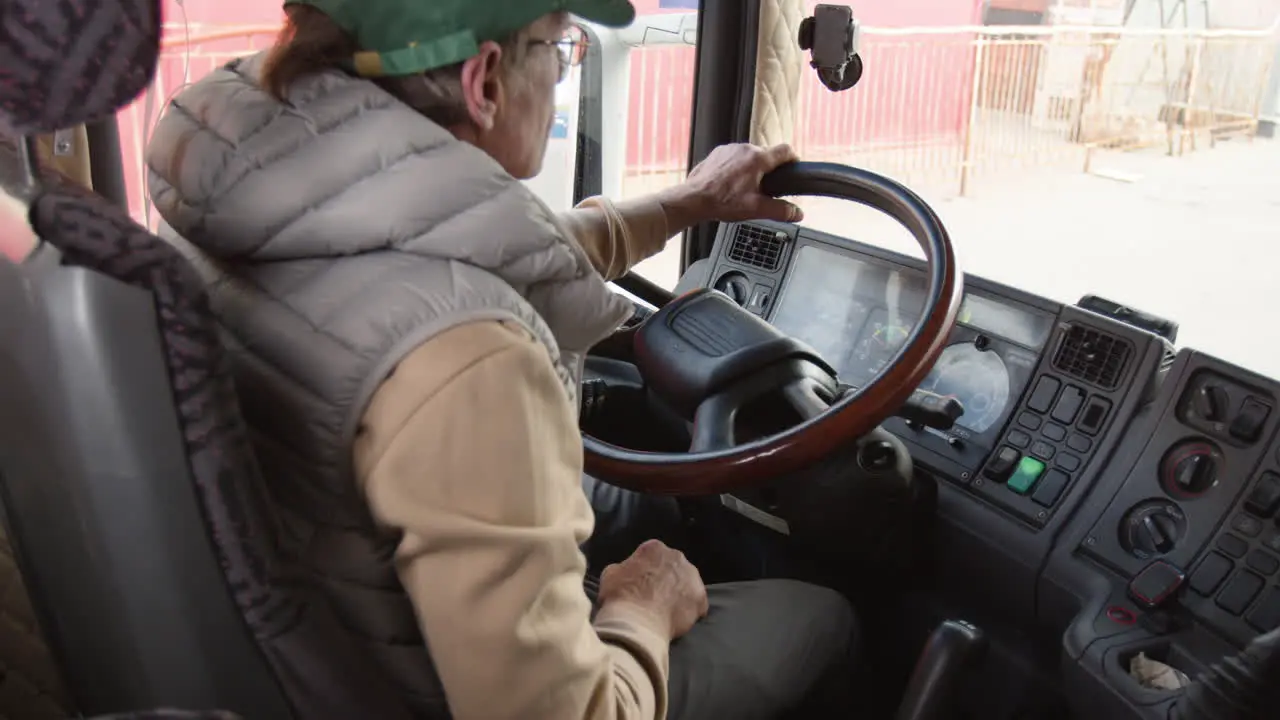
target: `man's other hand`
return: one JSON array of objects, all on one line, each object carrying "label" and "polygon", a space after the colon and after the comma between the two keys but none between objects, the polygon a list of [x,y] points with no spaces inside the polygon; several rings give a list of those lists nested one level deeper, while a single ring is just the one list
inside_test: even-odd
[{"label": "man's other hand", "polygon": [[793,148],[785,144],[764,148],[749,144],[730,144],[717,147],[691,171],[685,183],[658,194],[674,225],[685,227],[708,221],[732,222],[759,219],[799,223],[804,214],[799,207],[787,201],[767,196],[760,192],[760,184],[765,175],[780,166],[800,159]]},{"label": "man's other hand", "polygon": [[656,540],[650,540],[641,545],[631,556],[622,562],[606,567],[601,576],[599,597],[602,607],[614,603],[635,606],[666,622],[672,640],[680,637],[689,631],[698,620],[706,615],[709,607],[706,588],[698,571],[681,553]]}]

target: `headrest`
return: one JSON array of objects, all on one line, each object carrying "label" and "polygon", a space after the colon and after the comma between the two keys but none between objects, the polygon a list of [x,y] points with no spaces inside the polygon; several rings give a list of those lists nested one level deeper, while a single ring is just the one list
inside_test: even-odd
[{"label": "headrest", "polygon": [[152,81],[158,58],[161,27],[160,0],[3,0],[0,4],[0,64],[5,68],[0,75],[0,123],[23,135],[68,128],[107,117],[129,104]]}]

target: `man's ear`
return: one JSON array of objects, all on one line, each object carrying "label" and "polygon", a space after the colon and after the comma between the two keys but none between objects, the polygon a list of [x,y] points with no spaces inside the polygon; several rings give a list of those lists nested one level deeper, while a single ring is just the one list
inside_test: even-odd
[{"label": "man's ear", "polygon": [[487,41],[481,44],[479,54],[465,61],[461,73],[461,82],[470,118],[481,132],[493,129],[500,108],[505,96],[501,73],[502,47],[492,41]]}]

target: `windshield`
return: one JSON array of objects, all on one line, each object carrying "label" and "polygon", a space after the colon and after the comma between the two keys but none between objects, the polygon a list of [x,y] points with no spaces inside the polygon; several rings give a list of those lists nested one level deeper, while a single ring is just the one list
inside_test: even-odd
[{"label": "windshield", "polygon": [[[1280,143],[1268,139],[1280,110],[1280,73],[1273,73],[1280,0],[1218,0],[1208,3],[1149,0],[862,0],[851,4],[862,29],[863,80],[849,92],[833,93],[822,87],[800,52],[782,53],[792,65],[760,64],[757,84],[797,89],[780,94],[757,90],[754,127],[785,135],[804,158],[866,167],[906,183],[933,205],[951,232],[964,271],[1068,304],[1092,294],[1180,323],[1179,345],[1194,346],[1268,375],[1280,376],[1280,336],[1269,332],[1280,208]],[[529,183],[554,209],[568,208],[584,186],[623,200],[677,184],[687,173],[698,13],[696,0],[635,0],[640,20],[625,31],[594,30],[592,52],[558,89],[557,116],[543,172]],[[174,91],[229,59],[268,47],[281,21],[278,3],[255,0],[168,0],[165,55],[153,89],[120,116],[133,213],[155,225],[142,188],[142,149],[153,121]],[[915,243],[889,219],[849,203],[803,198],[806,226],[919,257]],[[680,275],[679,241],[636,270],[663,287],[674,288]],[[768,13],[800,13],[799,4],[780,3]]]}]

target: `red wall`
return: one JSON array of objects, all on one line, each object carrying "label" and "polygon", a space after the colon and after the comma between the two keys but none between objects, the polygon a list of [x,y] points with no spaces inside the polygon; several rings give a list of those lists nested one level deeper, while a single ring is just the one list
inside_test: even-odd
[{"label": "red wall", "polygon": [[[805,69],[796,144],[803,156],[817,158],[837,156],[855,146],[910,143],[959,137],[967,124],[972,62],[972,34],[950,33],[941,35],[907,36],[864,35],[861,53],[867,69],[858,87],[844,93],[831,93],[822,88],[811,71]],[[628,131],[628,169],[667,171],[682,167],[686,160],[691,120],[694,50],[688,47],[651,48],[633,56]],[[277,26],[283,16],[278,0],[164,0],[170,40],[181,40],[184,19],[196,36],[233,26]],[[863,26],[880,27],[927,26],[961,26],[978,24],[983,0],[859,0],[851,5]],[[190,78],[198,78],[240,51],[268,46],[270,34],[258,34],[251,45],[241,36],[191,47],[185,56],[170,56],[158,70],[163,92],[171,95],[181,84],[188,61]],[[122,140],[131,197],[141,198],[141,169],[128,164],[139,155],[132,115],[122,114]],[[687,11],[659,9],[660,0],[633,0],[640,14]],[[156,111],[168,97],[155,97]],[[810,10],[818,0],[807,0]]]},{"label": "red wall", "polygon": [[240,25],[279,22],[283,16],[282,10],[283,4],[282,0],[186,0],[182,2],[175,0],[164,0],[166,22],[182,22],[182,11],[184,5],[188,22],[227,25]]},{"label": "red wall", "polygon": [[[973,56],[971,32],[940,35],[889,36],[864,34],[860,53],[865,65],[864,77],[854,89],[840,93],[829,93],[807,69],[802,76],[801,115],[795,144],[803,155],[830,157],[854,146],[913,143],[961,136],[967,123]],[[687,157],[693,87],[694,50],[682,47],[648,49],[633,56],[628,131],[628,166],[633,169],[662,171],[681,166]],[[850,4],[862,26],[879,27],[962,26],[979,24],[983,0],[862,0]],[[660,0],[633,0],[640,15],[684,11],[659,9]],[[819,0],[808,0],[810,11]]]}]

